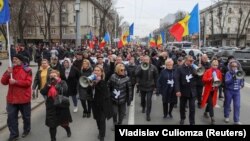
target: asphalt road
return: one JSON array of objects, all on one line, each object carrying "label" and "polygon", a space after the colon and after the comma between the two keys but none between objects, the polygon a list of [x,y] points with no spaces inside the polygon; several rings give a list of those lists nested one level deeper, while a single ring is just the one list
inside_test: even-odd
[{"label": "asphalt road", "polygon": [[[168,119],[163,119],[162,105],[161,96],[157,97],[155,94],[152,99],[152,105],[151,120],[150,122],[146,121],[146,115],[141,112],[140,102],[140,98],[139,94],[135,94],[135,99],[131,106],[127,108],[127,113],[123,124],[138,124],[149,125],[151,124],[168,125],[172,124],[173,125],[179,124],[180,117],[179,114],[179,107],[173,109],[173,119],[167,118]],[[64,129],[58,126],[57,137],[57,141],[70,141],[68,140],[77,141],[83,141],[81,140],[90,141],[98,141],[97,137],[98,133],[97,126],[95,121],[93,117],[89,118],[82,118],[82,108],[79,101],[79,110],[76,114],[72,112],[73,121],[70,125],[72,132],[72,137],[68,138]],[[45,126],[45,106],[44,104],[32,111],[32,127],[31,134],[24,138],[18,139],[21,141],[50,141],[49,128]],[[248,76],[245,78],[246,82],[246,86],[242,89],[241,94],[241,108],[240,121],[244,124],[250,124],[250,118],[249,112],[250,102],[250,97],[249,93],[250,89],[250,77]],[[218,105],[215,109],[215,120],[217,125],[225,125],[224,121],[223,112],[223,101],[218,101]],[[203,118],[204,109],[200,109],[196,108],[196,124],[201,125],[210,125],[210,119]],[[113,123],[111,118],[107,123],[105,141],[114,141],[114,131],[110,131]],[[4,128],[0,133],[0,141],[7,141],[9,134],[8,128]],[[19,124],[20,136],[22,132],[22,120],[19,120]],[[227,125],[233,124],[233,112],[230,115],[230,121]],[[1,109],[3,112],[5,107],[0,106]],[[187,117],[185,124],[189,123],[188,119]],[[1,92],[2,90],[6,87],[1,87]],[[74,109],[71,107],[71,111]],[[188,118],[188,111],[187,113],[186,113]]]}]

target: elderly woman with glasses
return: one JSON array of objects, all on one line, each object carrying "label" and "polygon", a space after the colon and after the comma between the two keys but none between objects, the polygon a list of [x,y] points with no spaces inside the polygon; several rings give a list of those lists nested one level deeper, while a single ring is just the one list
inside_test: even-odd
[{"label": "elderly woman with glasses", "polygon": [[[128,76],[126,76],[125,71],[125,66],[122,64],[117,64],[115,70],[115,72],[111,77],[108,84],[109,84],[110,91],[113,104],[113,108],[114,114],[113,119],[114,125],[117,124],[122,124],[122,122],[126,112],[126,102],[128,106],[130,104],[132,92],[130,80]],[[117,120],[117,115],[119,116],[118,121]]]},{"label": "elderly woman with glasses", "polygon": [[225,76],[225,103],[224,112],[225,122],[227,123],[229,122],[230,108],[231,102],[233,99],[234,117],[234,123],[237,125],[241,124],[240,121],[239,117],[240,115],[240,89],[244,87],[244,79],[237,78],[236,76],[238,71],[243,71],[239,62],[235,60],[233,60],[228,63],[228,70]]},{"label": "elderly woman with glasses", "polygon": [[211,124],[213,124],[215,123],[214,116],[214,112],[213,107],[216,105],[217,101],[217,93],[219,85],[213,85],[217,82],[214,81],[220,81],[219,83],[223,82],[222,81],[222,75],[219,69],[218,68],[219,63],[218,60],[212,60],[210,69],[206,70],[202,78],[202,80],[204,84],[203,98],[201,103],[201,107],[204,108],[207,102],[207,105],[205,110],[204,117],[209,118],[208,114],[208,112],[211,118]]}]

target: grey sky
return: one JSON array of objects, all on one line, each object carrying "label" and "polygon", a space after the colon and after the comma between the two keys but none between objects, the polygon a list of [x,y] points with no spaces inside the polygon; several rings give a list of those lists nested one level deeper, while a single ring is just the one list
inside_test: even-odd
[{"label": "grey sky", "polygon": [[[137,36],[138,35],[141,37],[148,36],[150,32],[159,27],[160,21],[160,19],[164,17],[168,14],[177,12],[179,10],[190,12],[192,10],[196,3],[199,3],[200,10],[206,7],[211,5],[211,1],[215,1],[213,0],[117,0],[115,7],[117,7],[117,12],[118,10],[119,15],[123,16],[125,21],[129,22],[130,24],[134,22],[135,24],[134,34]],[[123,7],[124,8],[119,8],[119,7]]]}]

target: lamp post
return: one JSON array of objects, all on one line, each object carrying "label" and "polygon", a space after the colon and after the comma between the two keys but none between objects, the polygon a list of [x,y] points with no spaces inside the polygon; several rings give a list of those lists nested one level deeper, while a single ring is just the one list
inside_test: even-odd
[{"label": "lamp post", "polygon": [[81,39],[80,24],[80,0],[76,0],[75,4],[76,18],[76,47],[77,47],[81,45]]},{"label": "lamp post", "polygon": [[[115,47],[117,47],[117,39],[116,41],[117,37],[117,21],[118,13],[116,13],[115,18],[115,41],[114,39],[115,43]],[[116,7],[115,10],[125,8],[123,7]]]}]

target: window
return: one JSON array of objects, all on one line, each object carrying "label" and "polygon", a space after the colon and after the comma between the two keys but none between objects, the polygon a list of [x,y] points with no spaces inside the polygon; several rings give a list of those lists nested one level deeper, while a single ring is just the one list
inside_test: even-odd
[{"label": "window", "polygon": [[43,12],[43,5],[39,5],[39,11],[42,12]]},{"label": "window", "polygon": [[232,13],[232,8],[229,8],[228,13],[232,14],[230,13]]},{"label": "window", "polygon": [[55,16],[53,16],[55,15],[51,16],[51,23],[54,24],[55,22]]},{"label": "window", "polygon": [[43,22],[43,16],[39,16],[38,19],[39,21],[38,22],[42,24]]},{"label": "window", "polygon": [[51,29],[51,34],[56,34],[56,29],[54,28]]},{"label": "window", "polygon": [[30,35],[32,34],[32,28],[27,28],[27,34]]},{"label": "window", "polygon": [[73,18],[74,24],[76,21],[76,16],[74,16]]},{"label": "window", "polygon": [[64,27],[62,27],[62,34],[66,34],[66,28]]},{"label": "window", "polygon": [[229,16],[228,21],[228,23],[231,23],[231,18]]},{"label": "window", "polygon": [[41,35],[44,34],[44,28],[40,28],[40,33]]},{"label": "window", "polygon": [[66,5],[62,5],[62,12],[66,12],[67,10],[66,9]]},{"label": "window", "polygon": [[227,32],[230,33],[230,28],[229,29],[228,27]]},{"label": "window", "polygon": [[248,34],[250,34],[250,28],[248,28],[247,31]]},{"label": "window", "polygon": [[62,21],[63,23],[67,22],[67,20],[65,16],[62,16]]},{"label": "window", "polygon": [[242,8],[239,8],[239,14],[242,14]]}]

